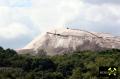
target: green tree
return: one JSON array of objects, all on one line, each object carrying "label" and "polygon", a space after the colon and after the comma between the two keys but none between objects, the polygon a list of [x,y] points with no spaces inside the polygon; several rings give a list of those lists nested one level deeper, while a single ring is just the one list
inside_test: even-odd
[{"label": "green tree", "polygon": [[80,68],[77,68],[73,70],[73,73],[71,77],[69,78],[72,79],[82,79],[82,74],[80,70]]}]

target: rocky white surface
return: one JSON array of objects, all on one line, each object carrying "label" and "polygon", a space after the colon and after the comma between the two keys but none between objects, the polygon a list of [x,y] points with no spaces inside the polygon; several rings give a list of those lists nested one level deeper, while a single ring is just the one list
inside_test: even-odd
[{"label": "rocky white surface", "polygon": [[39,53],[39,50],[44,50],[49,55],[53,55],[66,53],[70,51],[79,50],[91,50],[96,51],[105,49],[114,48],[120,49],[120,37],[116,37],[110,34],[104,33],[89,32],[84,30],[75,29],[63,28],[58,28],[60,29],[56,29],[42,34],[36,38],[30,43],[21,50],[24,50],[29,49],[34,51],[34,53]]}]

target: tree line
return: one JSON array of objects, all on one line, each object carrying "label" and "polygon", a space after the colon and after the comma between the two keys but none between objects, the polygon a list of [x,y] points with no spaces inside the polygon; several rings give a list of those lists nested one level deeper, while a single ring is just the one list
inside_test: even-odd
[{"label": "tree line", "polygon": [[[34,56],[27,54],[22,55],[18,54],[12,49],[3,49],[1,46],[0,48],[0,79],[98,79],[98,78],[99,72],[99,67],[102,66],[114,66],[118,67],[118,74],[120,73],[120,51],[119,49],[115,49],[107,50],[99,52],[85,51],[75,51],[71,53],[62,55],[48,56],[42,56],[40,55]],[[106,77],[107,78],[99,77],[99,78],[100,79],[109,79]],[[120,76],[118,75],[118,79],[120,79]]]}]

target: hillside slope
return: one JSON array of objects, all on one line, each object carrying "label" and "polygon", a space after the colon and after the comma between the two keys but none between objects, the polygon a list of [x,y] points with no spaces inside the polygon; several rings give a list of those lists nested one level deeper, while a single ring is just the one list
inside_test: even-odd
[{"label": "hillside slope", "polygon": [[56,29],[45,33],[41,35],[36,38],[30,43],[21,50],[18,52],[25,50],[23,51],[28,50],[29,50],[29,49],[33,51],[31,52],[37,53],[41,53],[41,51],[45,53],[45,52],[49,55],[53,55],[67,53],[70,51],[81,50],[81,51],[84,50],[99,51],[101,50],[115,48],[120,49],[120,37],[116,37],[112,35],[104,33],[89,32],[84,30],[76,29],[62,28],[60,29]]}]

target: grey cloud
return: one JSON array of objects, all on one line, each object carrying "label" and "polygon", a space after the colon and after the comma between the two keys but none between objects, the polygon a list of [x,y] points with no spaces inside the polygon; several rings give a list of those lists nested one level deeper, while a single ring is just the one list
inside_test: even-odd
[{"label": "grey cloud", "polygon": [[7,0],[0,0],[0,6],[6,6],[8,4]]},{"label": "grey cloud", "polygon": [[75,20],[67,24],[66,23],[66,27],[77,28],[86,30],[90,31],[99,32],[109,33],[115,35],[116,36],[120,36],[120,24],[113,22],[95,22],[82,20],[78,19],[79,20]]},{"label": "grey cloud", "polygon": [[120,4],[120,0],[81,0],[88,3],[96,4],[100,4],[109,3],[116,4]]},{"label": "grey cloud", "polygon": [[4,47],[5,48],[12,48],[13,49],[22,48],[27,44],[34,38],[30,36],[22,36],[20,37],[19,37],[15,39],[7,39],[9,40],[5,39],[0,39],[0,46]]}]

